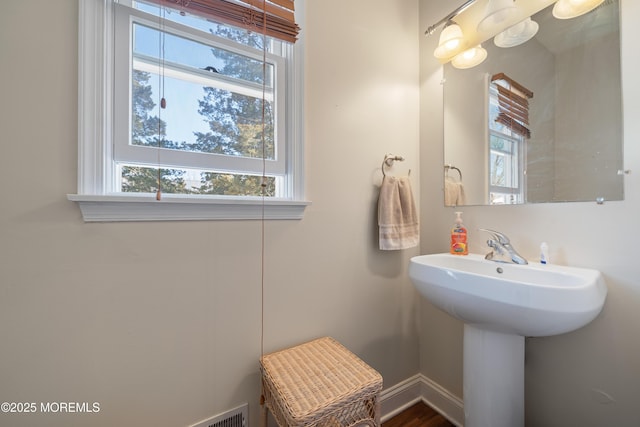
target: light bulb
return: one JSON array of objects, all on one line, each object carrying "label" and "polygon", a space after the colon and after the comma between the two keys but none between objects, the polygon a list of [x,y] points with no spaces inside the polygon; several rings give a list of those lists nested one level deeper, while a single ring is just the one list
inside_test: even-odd
[{"label": "light bulb", "polygon": [[587,13],[594,9],[604,2],[604,0],[558,0],[554,6],[553,11],[553,16],[558,19],[569,19],[577,17]]},{"label": "light bulb", "polygon": [[452,40],[446,41],[444,45],[446,49],[451,51],[457,48],[460,44],[460,40],[459,39],[456,39]]},{"label": "light bulb", "polygon": [[485,10],[484,18],[478,23],[477,28],[478,32],[491,32],[503,26],[504,23],[514,17],[517,12],[517,8],[515,5],[513,0],[489,0]]},{"label": "light bulb", "polygon": [[539,26],[536,22],[532,21],[530,17],[529,17],[519,23],[507,29],[495,36],[494,41],[495,45],[502,48],[507,48],[517,46],[524,43],[529,40],[538,32]]},{"label": "light bulb", "polygon": [[446,59],[451,57],[461,45],[463,41],[463,34],[459,25],[452,21],[450,21],[443,29],[439,39],[439,44],[434,52],[434,56],[439,59]]},{"label": "light bulb", "polygon": [[461,69],[471,68],[480,64],[486,59],[487,55],[487,51],[480,45],[469,49],[455,56],[452,61],[452,65],[456,68]]}]

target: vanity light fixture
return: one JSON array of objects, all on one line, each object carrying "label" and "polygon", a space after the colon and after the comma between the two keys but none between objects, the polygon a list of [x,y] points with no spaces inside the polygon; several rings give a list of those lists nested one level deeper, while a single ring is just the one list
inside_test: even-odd
[{"label": "vanity light fixture", "polygon": [[459,25],[453,21],[449,20],[445,25],[440,35],[438,47],[434,50],[434,56],[439,59],[445,59],[450,57],[454,52],[458,50],[462,44],[464,39],[462,31]]},{"label": "vanity light fixture", "polygon": [[604,0],[559,0],[554,6],[552,13],[554,17],[558,19],[569,19],[583,15],[594,9],[604,2]]},{"label": "vanity light fixture", "polygon": [[425,32],[425,36],[432,35],[439,26],[447,23],[475,3],[476,0],[468,0],[460,6],[454,10],[448,15],[439,21],[428,28]]},{"label": "vanity light fixture", "polygon": [[486,33],[494,31],[504,27],[505,22],[513,18],[517,12],[517,8],[513,0],[489,0],[485,12],[484,16],[477,26],[477,32]]},{"label": "vanity light fixture", "polygon": [[453,58],[452,63],[453,67],[460,69],[465,69],[474,67],[478,65],[484,61],[487,57],[487,52],[480,44],[475,47],[469,49],[457,55]]},{"label": "vanity light fixture", "polygon": [[510,27],[504,31],[495,36],[494,42],[497,47],[508,48],[520,45],[531,39],[538,31],[539,25],[529,17],[515,25]]}]

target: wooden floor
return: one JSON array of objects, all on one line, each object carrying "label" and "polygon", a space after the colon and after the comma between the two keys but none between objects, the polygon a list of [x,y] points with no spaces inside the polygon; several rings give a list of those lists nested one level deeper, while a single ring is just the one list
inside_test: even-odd
[{"label": "wooden floor", "polygon": [[433,409],[424,403],[421,402],[414,405],[397,415],[382,424],[382,427],[456,427],[452,423]]}]

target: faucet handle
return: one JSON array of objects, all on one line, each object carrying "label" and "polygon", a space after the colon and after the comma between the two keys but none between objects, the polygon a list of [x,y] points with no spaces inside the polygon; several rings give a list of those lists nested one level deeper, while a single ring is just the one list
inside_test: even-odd
[{"label": "faucet handle", "polygon": [[478,230],[483,231],[489,233],[498,243],[502,244],[506,244],[510,243],[510,242],[509,238],[505,235],[497,231],[488,229],[481,228]]}]

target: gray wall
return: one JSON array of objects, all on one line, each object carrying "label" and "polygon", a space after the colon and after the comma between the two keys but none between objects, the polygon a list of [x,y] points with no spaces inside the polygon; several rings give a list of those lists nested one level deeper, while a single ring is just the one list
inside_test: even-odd
[{"label": "gray wall", "polygon": [[[5,2],[0,19],[0,79],[3,97],[0,120],[3,137],[0,176],[4,188],[0,219],[0,400],[25,402],[96,401],[102,405],[99,414],[0,414],[0,424],[15,426],[184,426],[249,401],[252,427],[258,425],[260,330],[260,221],[83,224],[78,207],[65,196],[76,192],[77,160],[77,27],[78,5],[77,0],[32,0],[25,2]],[[417,194],[419,149],[418,24],[416,0],[296,1],[308,18],[300,23],[306,38],[306,137],[307,197],[313,202],[302,221],[266,222],[265,352],[330,334],[381,372],[388,387],[418,373],[417,297],[406,273],[409,257],[419,251],[383,252],[377,250],[375,213],[382,158],[388,151],[408,158],[392,170],[402,175],[412,168]],[[357,10],[368,9],[366,20]]]},{"label": "gray wall", "polygon": [[[595,193],[608,199],[622,199],[623,195],[619,185],[620,180],[615,172],[623,151],[614,142],[621,140],[621,127],[615,118],[620,118],[621,106],[618,100],[620,92],[620,75],[611,71],[611,64],[617,66],[621,62],[612,46],[616,45],[617,34],[611,34],[600,39],[591,41],[588,45],[575,48],[557,55],[557,83],[562,89],[563,96],[557,98],[558,116],[556,123],[556,141],[573,141],[568,144],[556,143],[556,182],[554,200],[587,200]],[[571,99],[582,107],[577,111],[573,103],[562,102],[567,99]],[[602,122],[619,125],[602,126]]]}]

